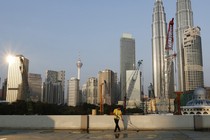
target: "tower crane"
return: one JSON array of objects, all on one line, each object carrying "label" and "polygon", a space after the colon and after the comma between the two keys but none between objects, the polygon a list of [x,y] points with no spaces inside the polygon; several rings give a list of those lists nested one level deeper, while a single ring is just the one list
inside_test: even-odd
[{"label": "tower crane", "polygon": [[172,18],[172,19],[169,23],[167,33],[166,44],[165,49],[165,53],[164,60],[165,58],[164,69],[164,73],[162,79],[162,92],[161,96],[162,102],[164,102],[165,107],[166,105],[166,101],[167,103],[166,99],[169,99],[169,113],[170,111],[170,96],[169,98],[170,85],[171,79],[173,75],[172,71],[173,67],[173,60],[176,56],[176,53],[174,53],[173,48],[174,39],[173,34],[174,18]]}]

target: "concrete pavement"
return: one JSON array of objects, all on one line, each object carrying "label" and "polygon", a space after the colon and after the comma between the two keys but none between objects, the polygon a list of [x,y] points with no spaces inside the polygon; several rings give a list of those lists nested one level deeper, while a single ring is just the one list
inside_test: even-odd
[{"label": "concrete pavement", "polygon": [[0,140],[88,140],[86,139],[93,140],[106,140],[119,139],[140,140],[209,140],[210,138],[210,132],[208,131],[200,131],[180,130],[175,130],[165,131],[167,130],[159,131],[129,131],[125,130],[120,132],[113,132],[112,130],[96,131],[89,131],[89,134],[85,131],[75,130],[0,130]]}]

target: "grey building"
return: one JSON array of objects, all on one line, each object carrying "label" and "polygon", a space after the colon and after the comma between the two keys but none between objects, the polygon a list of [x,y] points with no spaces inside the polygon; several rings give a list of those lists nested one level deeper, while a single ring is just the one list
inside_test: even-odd
[{"label": "grey building", "polygon": [[42,87],[41,89],[42,85],[42,81],[41,74],[39,74],[29,73],[28,78],[29,86],[30,96],[30,100],[37,102],[35,101],[41,101],[41,93]]},{"label": "grey building", "polygon": [[64,104],[64,100],[65,78],[65,71],[57,71],[47,70],[46,73],[46,77],[45,81],[43,85],[43,101],[48,103],[59,104]]},{"label": "grey building", "polygon": [[120,40],[120,87],[121,91],[120,96],[121,96],[121,100],[123,100],[125,95],[126,95],[126,70],[134,70],[135,68],[135,40],[132,36],[131,34],[123,33],[123,34]]},{"label": "grey building", "polygon": [[156,0],[154,5],[152,19],[152,60],[153,84],[155,97],[157,98],[161,97],[165,85],[164,84],[164,74],[165,68],[164,70],[165,57],[164,59],[165,51],[165,47],[167,35],[167,29],[166,16],[162,0]]},{"label": "grey building", "polygon": [[87,99],[87,103],[92,104],[93,104],[97,105],[98,91],[98,82],[97,78],[93,77],[91,77],[91,79],[90,77],[86,83],[86,91]]},{"label": "grey building", "polygon": [[184,30],[190,28],[188,27],[193,27],[193,14],[191,6],[191,0],[177,0],[176,7],[176,36],[177,54],[177,64],[178,82],[177,80],[178,84],[177,90],[179,91],[183,91],[187,90],[185,89],[186,85],[184,71],[184,52],[183,40]]},{"label": "grey building", "polygon": [[200,28],[198,27],[193,27],[186,29],[184,32],[183,40],[184,58],[184,65],[185,85],[184,89],[187,91],[192,90],[194,90],[199,87],[203,87],[204,85],[203,69],[202,50],[201,40],[200,33]]},{"label": "grey building", "polygon": [[79,79],[78,79],[74,77],[73,77],[68,81],[67,92],[67,105],[70,106],[75,106],[79,105],[79,91],[80,93],[79,88]]}]

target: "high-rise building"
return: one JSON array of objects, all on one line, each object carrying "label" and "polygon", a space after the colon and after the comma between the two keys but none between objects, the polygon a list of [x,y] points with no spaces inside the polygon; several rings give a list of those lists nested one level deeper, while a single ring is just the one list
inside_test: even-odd
[{"label": "high-rise building", "polygon": [[81,96],[80,100],[81,98],[81,104],[87,103],[87,84],[83,84],[82,87],[82,91],[80,92],[82,92]]},{"label": "high-rise building", "polygon": [[123,34],[120,40],[120,83],[121,95],[120,100],[123,100],[126,94],[126,70],[134,70],[135,68],[135,63],[136,65],[135,58],[135,40],[132,36],[132,35],[127,33],[123,33]]},{"label": "high-rise building", "polygon": [[154,5],[152,19],[152,60],[153,78],[153,83],[154,93],[156,98],[160,98],[162,94],[163,90],[164,83],[163,79],[165,75],[164,73],[165,69],[164,70],[165,57],[164,59],[165,53],[165,49],[167,34],[167,29],[166,16],[162,0],[156,0]]},{"label": "high-rise building", "polygon": [[177,54],[177,71],[178,75],[177,80],[178,85],[177,90],[179,91],[183,91],[187,90],[185,88],[186,86],[184,68],[184,49],[183,42],[184,30],[194,26],[193,23],[193,14],[191,6],[191,0],[177,0],[176,7],[176,36]]},{"label": "high-rise building", "polygon": [[29,85],[30,95],[30,100],[35,101],[33,102],[40,101],[41,101],[41,93],[42,87],[41,89],[42,85],[42,81],[41,74],[29,73],[28,78]]},{"label": "high-rise building", "polygon": [[45,81],[43,85],[43,101],[48,103],[59,104],[63,104],[64,102],[65,80],[65,71],[57,71],[47,70],[46,73],[46,77]]},{"label": "high-rise building", "polygon": [[86,91],[87,99],[87,103],[92,104],[93,104],[97,105],[98,93],[98,82],[97,78],[93,77],[91,77],[91,79],[90,77],[86,83]]},{"label": "high-rise building", "polygon": [[29,95],[28,84],[28,72],[29,60],[22,55],[18,55],[14,56],[10,56],[8,60],[9,60],[8,72],[7,83],[6,101],[9,102],[14,102],[17,100],[27,100]]},{"label": "high-rise building", "polygon": [[183,40],[184,61],[184,69],[185,81],[184,85],[185,85],[184,89],[187,91],[194,90],[199,87],[203,87],[204,86],[203,69],[202,50],[201,40],[200,33],[200,28],[198,27],[190,27],[184,31]]},{"label": "high-rise building", "polygon": [[98,99],[98,103],[100,103],[102,98],[102,104],[106,104],[111,105],[116,103],[115,100],[117,98],[116,96],[117,86],[117,82],[116,77],[114,72],[108,69],[107,69],[103,71],[100,71],[98,74],[98,97],[97,95]]},{"label": "high-rise building", "polygon": [[79,105],[79,80],[77,78],[73,77],[68,81],[67,94],[67,105],[70,106],[75,106]]}]

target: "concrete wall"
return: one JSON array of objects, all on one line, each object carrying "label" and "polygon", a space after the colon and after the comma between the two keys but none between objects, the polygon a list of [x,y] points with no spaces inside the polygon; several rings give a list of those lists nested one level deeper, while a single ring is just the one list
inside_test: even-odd
[{"label": "concrete wall", "polygon": [[87,116],[75,115],[58,116],[60,115],[53,116],[37,115],[0,115],[0,128],[8,128],[17,129],[15,128],[22,129],[86,129],[87,127]]},{"label": "concrete wall", "polygon": [[[115,126],[114,121],[114,116],[106,115],[88,115],[90,116],[82,115],[65,115],[61,116],[57,115],[48,116],[40,115],[0,115],[0,128],[11,129],[79,129],[100,130],[110,129],[113,130]],[[195,130],[204,128],[206,129],[210,128],[210,116],[188,115],[183,116],[181,115],[124,115],[123,118],[124,121],[120,120],[119,124],[122,130],[124,129],[131,130],[161,130],[168,129],[166,130],[179,129]]]}]

